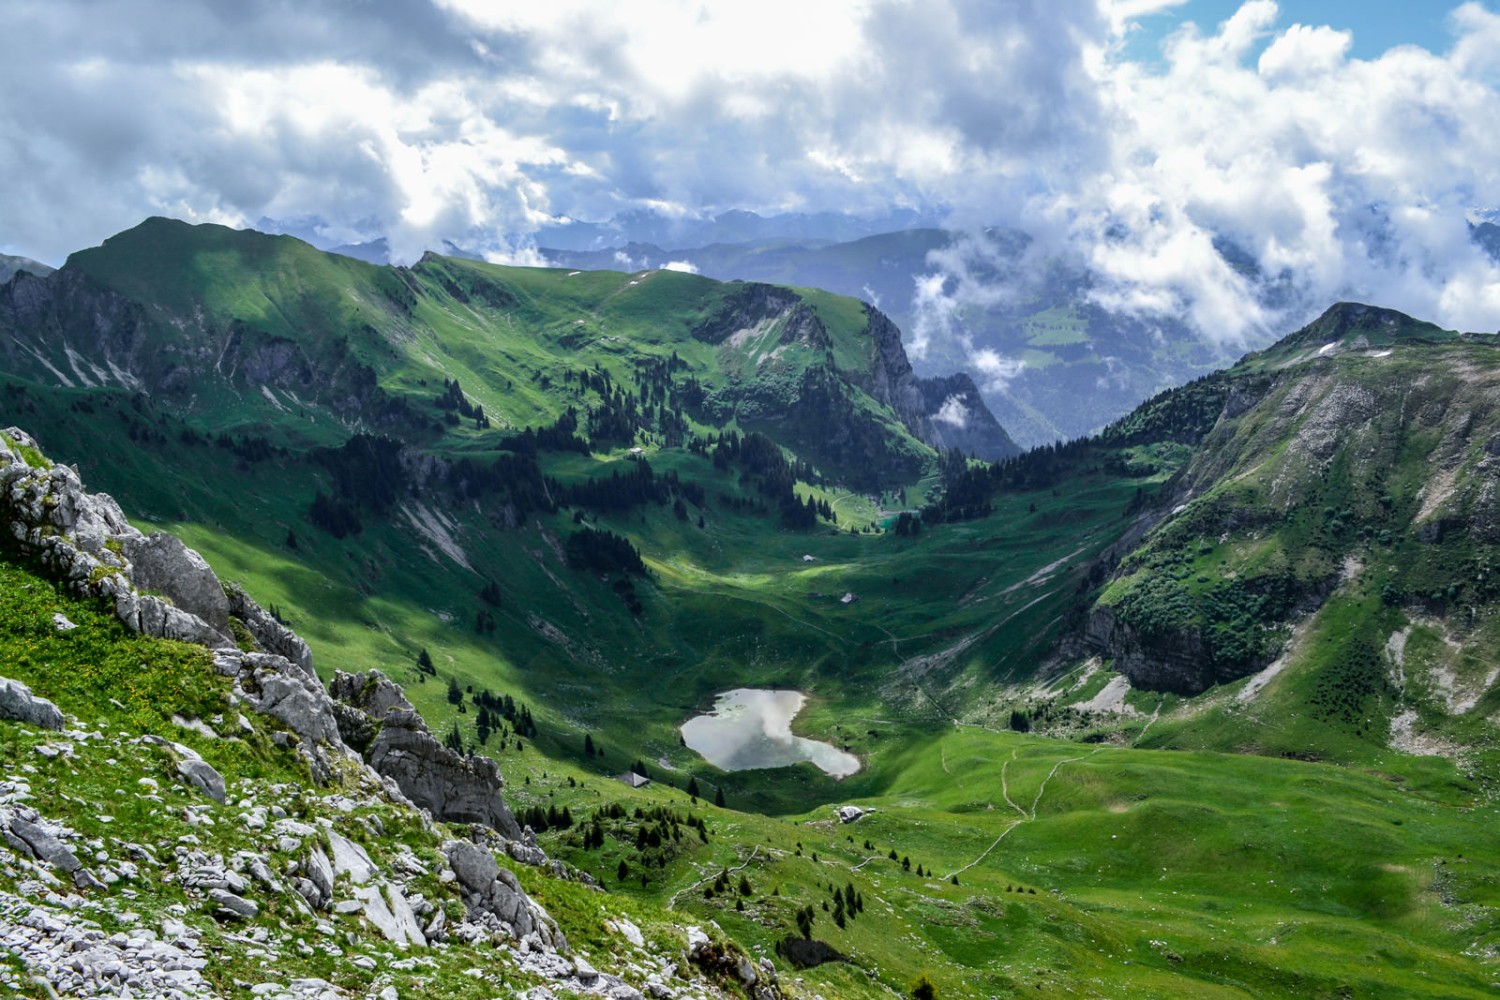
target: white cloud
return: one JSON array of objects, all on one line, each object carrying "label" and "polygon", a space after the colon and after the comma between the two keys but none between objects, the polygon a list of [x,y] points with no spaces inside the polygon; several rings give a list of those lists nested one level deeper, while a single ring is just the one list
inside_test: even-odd
[{"label": "white cloud", "polygon": [[971,354],[969,360],[973,369],[977,374],[982,388],[989,392],[1000,392],[1005,390],[1013,380],[1025,370],[1024,360],[1005,358],[992,349],[982,349]]},{"label": "white cloud", "polygon": [[943,404],[933,416],[934,421],[946,424],[959,430],[965,429],[968,424],[970,412],[959,396],[953,395],[944,400]]},{"label": "white cloud", "polygon": [[696,265],[689,261],[683,260],[672,260],[662,265],[663,270],[695,274],[699,273],[699,269]]},{"label": "white cloud", "polygon": [[[387,236],[398,260],[450,240],[498,259],[527,259],[529,234],[546,219],[600,220],[639,209],[687,219],[728,210],[877,212],[895,205],[947,211],[955,226],[1015,226],[1034,239],[1021,267],[1002,267],[977,238],[935,257],[919,282],[912,354],[955,348],[979,360],[964,318],[1025,292],[1034,262],[1061,256],[1093,271],[1098,302],[1145,317],[1179,316],[1213,341],[1233,345],[1268,336],[1339,298],[1368,298],[1453,325],[1491,328],[1500,272],[1468,243],[1465,213],[1500,201],[1500,17],[1476,2],[1455,8],[1448,52],[1399,47],[1374,60],[1352,59],[1348,32],[1286,20],[1272,0],[1249,0],[1220,26],[1183,25],[1163,46],[1159,64],[1132,63],[1123,42],[1143,16],[1191,16],[1178,0],[931,0],[772,0],[755,6],[679,0],[494,5],[476,0],[290,7],[259,0],[237,5],[170,5],[161,0],[14,0],[0,42],[0,64],[18,85],[0,89],[0,246],[53,260],[159,211],[197,220],[304,219],[345,239]],[[1213,249],[1228,241],[1256,266],[1231,268]]]}]

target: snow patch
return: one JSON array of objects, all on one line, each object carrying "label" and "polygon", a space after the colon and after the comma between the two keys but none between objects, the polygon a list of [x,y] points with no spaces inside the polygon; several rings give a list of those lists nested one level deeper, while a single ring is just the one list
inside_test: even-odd
[{"label": "snow patch", "polygon": [[280,412],[288,412],[285,406],[282,405],[268,386],[263,385],[260,387],[262,393],[269,402]]}]

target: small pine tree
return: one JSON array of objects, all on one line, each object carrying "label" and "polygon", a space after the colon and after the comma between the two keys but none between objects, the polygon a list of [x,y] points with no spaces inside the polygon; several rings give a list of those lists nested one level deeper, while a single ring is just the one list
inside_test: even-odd
[{"label": "small pine tree", "polygon": [[715,805],[720,808],[724,808],[726,807],[724,794],[722,786],[716,790]]},{"label": "small pine tree", "polygon": [[629,867],[627,861],[622,858],[617,868],[617,880],[623,882],[628,878],[629,872]]},{"label": "small pine tree", "polygon": [[447,694],[447,699],[450,704],[457,706],[461,706],[463,701],[463,693],[456,679],[450,677]]},{"label": "small pine tree", "polygon": [[937,996],[936,988],[926,976],[922,974],[913,986],[910,994],[911,1000],[936,1000]]}]

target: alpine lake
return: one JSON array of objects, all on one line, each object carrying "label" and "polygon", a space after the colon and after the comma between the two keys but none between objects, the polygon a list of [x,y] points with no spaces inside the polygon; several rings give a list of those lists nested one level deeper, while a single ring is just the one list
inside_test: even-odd
[{"label": "alpine lake", "polygon": [[793,735],[790,724],[806,703],[806,696],[799,691],[739,688],[718,694],[712,712],[693,717],[680,727],[685,744],[721,770],[735,771],[792,766],[805,761],[813,764],[833,778],[841,779],[858,772],[861,766],[858,758],[828,743]]}]

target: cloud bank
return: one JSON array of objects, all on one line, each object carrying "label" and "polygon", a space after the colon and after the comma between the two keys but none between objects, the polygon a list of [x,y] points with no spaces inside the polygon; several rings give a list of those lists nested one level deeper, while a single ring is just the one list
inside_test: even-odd
[{"label": "cloud bank", "polygon": [[[1469,240],[1468,213],[1500,204],[1500,18],[1478,2],[1455,7],[1446,51],[1399,46],[1374,59],[1354,59],[1348,32],[1296,22],[1269,0],[1249,0],[1223,25],[1184,24],[1149,65],[1126,57],[1126,38],[1145,17],[1193,15],[1181,0],[795,0],[745,5],[666,0],[499,5],[474,1],[181,5],[159,0],[16,0],[0,39],[0,185],[0,248],[52,261],[156,213],[243,226],[260,219],[307,220],[330,243],[387,237],[398,261],[449,240],[497,259],[523,259],[539,226],[641,211],[688,219],[732,209],[877,214],[896,208],[943,212],[954,227],[1010,226],[1029,234],[1032,259],[1063,258],[1090,271],[1098,303],[1136,316],[1181,318],[1208,340],[1230,346],[1260,340],[1340,298],[1364,298],[1466,329],[1495,329],[1500,272]],[[963,338],[961,309],[1025,293],[1028,268],[1000,266],[977,239],[936,258],[917,290],[922,320],[911,334],[915,353],[939,338]],[[979,377],[994,386],[1016,376],[1016,362],[971,351]]]}]

